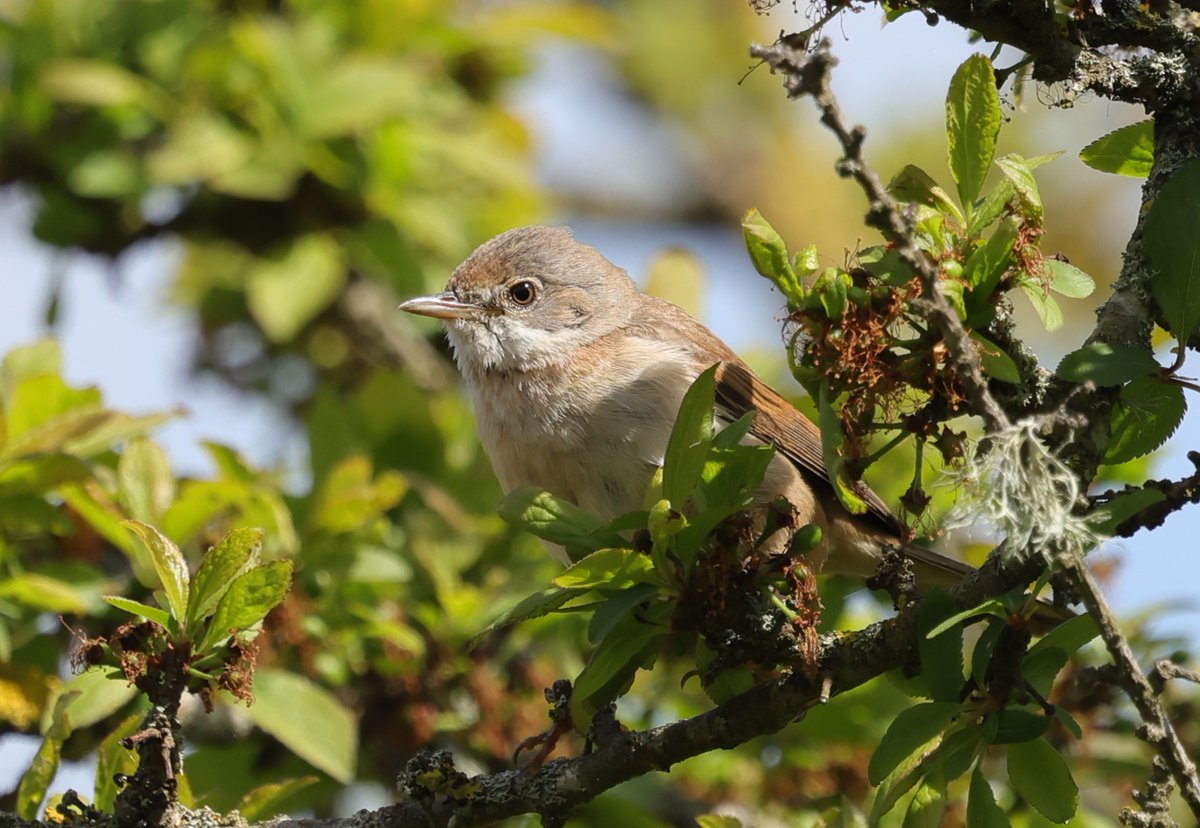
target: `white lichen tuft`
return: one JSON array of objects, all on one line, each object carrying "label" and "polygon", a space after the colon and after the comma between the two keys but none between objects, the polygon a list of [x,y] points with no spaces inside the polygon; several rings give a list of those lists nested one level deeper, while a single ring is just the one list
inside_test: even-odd
[{"label": "white lichen tuft", "polygon": [[989,437],[983,447],[977,446],[963,466],[949,472],[952,483],[960,494],[945,521],[947,530],[991,522],[1006,537],[1005,554],[1025,559],[1032,555],[1041,555],[1051,563],[1057,554],[1066,551],[1081,555],[1097,543],[1098,537],[1084,519],[1072,511],[1080,496],[1078,484],[1070,469],[1038,438],[1039,420],[1031,418],[1013,424]]}]

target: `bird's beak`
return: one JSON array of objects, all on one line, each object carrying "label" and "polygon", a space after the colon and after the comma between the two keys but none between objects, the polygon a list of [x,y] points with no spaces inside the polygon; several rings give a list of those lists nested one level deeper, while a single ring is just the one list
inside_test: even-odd
[{"label": "bird's beak", "polygon": [[447,292],[441,294],[412,298],[400,304],[397,309],[411,313],[441,319],[459,319],[475,317],[479,315],[482,309],[479,305],[460,301],[451,293]]}]

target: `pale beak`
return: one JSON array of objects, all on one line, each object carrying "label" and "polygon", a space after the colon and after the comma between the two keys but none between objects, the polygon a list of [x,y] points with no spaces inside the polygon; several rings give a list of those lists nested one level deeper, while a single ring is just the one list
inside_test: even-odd
[{"label": "pale beak", "polygon": [[438,295],[415,297],[400,304],[397,309],[411,313],[441,319],[457,319],[477,317],[483,309],[478,305],[460,301],[451,293],[447,292]]}]

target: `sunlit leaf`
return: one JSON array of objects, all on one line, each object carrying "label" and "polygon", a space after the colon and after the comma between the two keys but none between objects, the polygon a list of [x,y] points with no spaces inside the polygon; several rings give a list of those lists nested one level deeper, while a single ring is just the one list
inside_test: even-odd
[{"label": "sunlit leaf", "polygon": [[1064,823],[1073,817],[1078,806],[1079,792],[1066,761],[1058,751],[1044,740],[1039,739],[1034,741],[1013,744],[1008,747],[1008,776],[1016,792],[1044,816],[1054,822]]},{"label": "sunlit leaf", "polygon": [[676,508],[682,507],[688,496],[699,481],[713,438],[716,364],[699,375],[685,394],[667,445],[663,467],[663,496]]},{"label": "sunlit leaf", "polygon": [[291,560],[276,560],[250,569],[235,578],[219,601],[199,649],[204,650],[223,640],[228,636],[249,628],[261,620],[283,600],[290,588],[293,564]]},{"label": "sunlit leaf", "polygon": [[1068,354],[1063,358],[1055,372],[1061,378],[1075,382],[1091,382],[1102,387],[1119,385],[1157,372],[1161,368],[1148,348],[1113,345],[1097,341],[1088,344]]},{"label": "sunlit leaf", "polygon": [[50,723],[43,733],[43,739],[30,765],[21,778],[16,792],[15,811],[19,819],[34,820],[57,771],[60,763],[62,745],[73,729],[68,710],[69,705],[73,698],[73,693],[64,693],[56,701],[50,716]]},{"label": "sunlit leaf", "polygon": [[1122,463],[1153,451],[1163,445],[1177,429],[1186,410],[1186,400],[1181,386],[1151,377],[1141,377],[1130,382],[1122,390],[1111,416],[1111,433],[1104,460],[1108,464]]},{"label": "sunlit leaf", "polygon": [[1089,166],[1100,171],[1141,178],[1147,177],[1152,167],[1154,155],[1154,137],[1153,120],[1147,119],[1115,130],[1090,143],[1080,151],[1080,159]]},{"label": "sunlit leaf", "polygon": [[254,677],[255,702],[245,712],[256,725],[279,741],[296,755],[342,784],[349,784],[354,780],[358,747],[358,729],[353,713],[328,691],[302,676],[272,668],[259,668]]},{"label": "sunlit leaf", "polygon": [[124,525],[139,537],[150,554],[161,585],[165,593],[172,616],[182,624],[186,622],[188,594],[190,577],[187,565],[179,548],[170,540],[153,527],[138,520],[127,520]]},{"label": "sunlit leaf", "polygon": [[190,621],[198,621],[208,616],[232,584],[237,576],[256,562],[263,538],[263,530],[256,528],[239,528],[233,530],[207,551],[191,583],[188,604]]},{"label": "sunlit leaf", "polygon": [[345,282],[346,270],[340,248],[330,236],[313,234],[298,239],[277,259],[260,261],[247,276],[246,296],[250,311],[269,339],[275,342],[288,342],[315,316],[335,299]]},{"label": "sunlit leaf", "polygon": [[965,205],[971,205],[979,193],[992,161],[1001,120],[998,94],[991,62],[983,55],[973,55],[958,67],[951,82],[946,101],[946,128],[950,171],[956,183],[961,202]]},{"label": "sunlit leaf", "polygon": [[1195,231],[1200,225],[1200,161],[1191,161],[1183,166],[1169,179],[1151,205],[1145,222],[1144,249],[1154,269],[1150,285],[1167,329],[1180,340],[1187,340],[1200,326],[1200,234]]},{"label": "sunlit leaf", "polygon": [[872,783],[878,785],[907,759],[925,749],[938,735],[942,733],[960,712],[960,705],[956,702],[933,701],[916,705],[900,712],[891,723],[872,756],[868,768],[868,774]]}]

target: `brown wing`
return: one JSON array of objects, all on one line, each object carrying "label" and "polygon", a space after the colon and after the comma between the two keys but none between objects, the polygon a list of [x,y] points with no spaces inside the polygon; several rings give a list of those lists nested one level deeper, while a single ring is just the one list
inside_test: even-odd
[{"label": "brown wing", "polygon": [[[774,445],[778,452],[789,459],[808,479],[828,493],[828,499],[836,499],[822,452],[820,433],[817,427],[777,392],[756,376],[716,335],[677,306],[657,298],[639,294],[639,301],[653,308],[652,312],[636,314],[629,330],[639,336],[673,343],[690,342],[699,372],[720,361],[721,366],[717,374],[717,406],[735,419],[750,411],[757,411],[750,432],[757,437]],[[902,538],[906,531],[881,498],[863,483],[857,491],[869,507],[867,514],[883,532]],[[638,317],[655,319],[655,325],[647,325]]]},{"label": "brown wing", "polygon": [[[760,379],[740,361],[723,362],[717,373],[716,403],[735,419],[750,411],[757,411],[750,430],[752,434],[774,445],[777,452],[787,457],[813,483],[821,484],[831,495],[833,488],[823,456],[820,431],[815,425],[777,392]],[[860,484],[857,492],[867,504],[867,516],[874,519],[880,528],[901,538],[904,534],[903,527],[881,498],[865,484]]]}]

